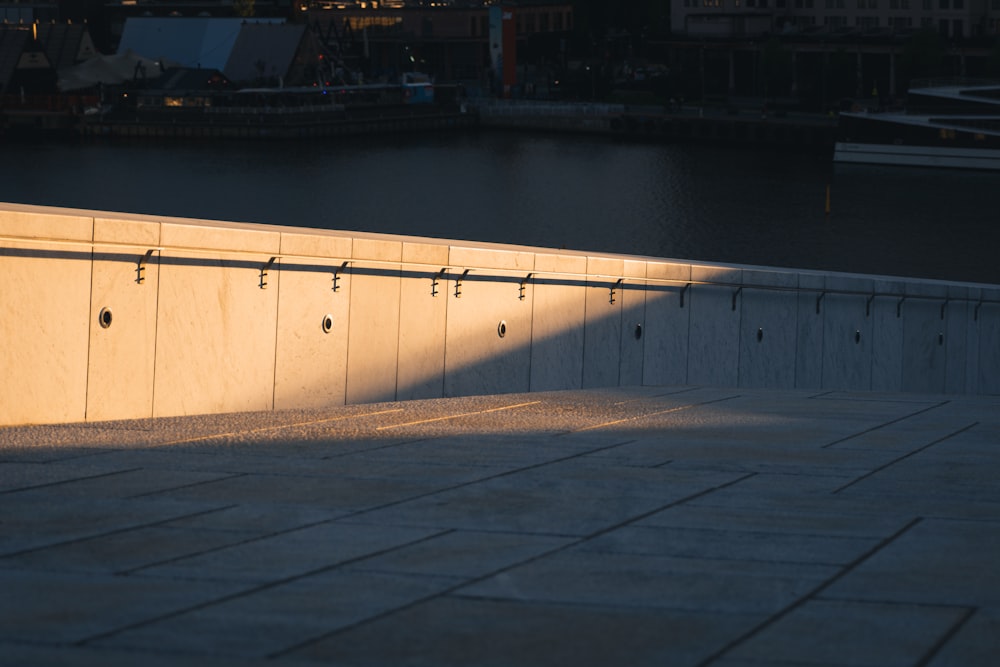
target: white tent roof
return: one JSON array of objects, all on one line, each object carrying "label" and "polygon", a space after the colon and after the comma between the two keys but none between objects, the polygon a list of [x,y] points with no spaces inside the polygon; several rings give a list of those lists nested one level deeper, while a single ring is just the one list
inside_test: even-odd
[{"label": "white tent roof", "polygon": [[[143,77],[147,80],[157,79],[162,73],[161,63],[138,55],[129,51],[121,54],[96,56],[77,65],[58,70],[58,86],[61,91],[66,92],[94,87],[100,84],[113,85]],[[163,67],[169,67],[174,63],[163,62]]]}]

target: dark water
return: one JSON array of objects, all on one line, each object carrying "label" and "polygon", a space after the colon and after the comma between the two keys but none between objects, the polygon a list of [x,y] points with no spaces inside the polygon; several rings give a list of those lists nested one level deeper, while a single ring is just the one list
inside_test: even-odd
[{"label": "dark water", "polygon": [[[5,201],[165,215],[419,235],[711,261],[1000,283],[998,198],[1000,175],[980,172],[834,166],[826,155],[685,145],[623,143],[609,139],[572,136],[553,137],[479,131],[406,137],[393,136],[308,143],[112,143],[5,145],[0,175],[0,200]],[[825,212],[827,186],[831,194],[831,214]]]}]

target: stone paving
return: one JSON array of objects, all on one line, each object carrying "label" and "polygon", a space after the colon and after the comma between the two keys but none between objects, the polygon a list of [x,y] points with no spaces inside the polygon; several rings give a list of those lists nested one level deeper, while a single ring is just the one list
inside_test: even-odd
[{"label": "stone paving", "polygon": [[340,407],[335,409],[0,429],[0,662],[4,665],[615,665],[770,665],[971,666],[1000,665],[1000,398],[665,387],[510,395]]}]

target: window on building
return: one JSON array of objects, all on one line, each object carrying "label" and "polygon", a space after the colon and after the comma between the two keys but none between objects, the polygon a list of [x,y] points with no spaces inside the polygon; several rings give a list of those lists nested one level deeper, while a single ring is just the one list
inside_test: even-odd
[{"label": "window on building", "polygon": [[954,9],[963,9],[964,7],[964,0],[953,0],[952,5]]},{"label": "window on building", "polygon": [[963,22],[960,18],[952,21],[952,38],[959,38],[964,37],[964,29]]},{"label": "window on building", "polygon": [[938,0],[939,9],[946,10],[950,8],[950,0]]},{"label": "window on building", "polygon": [[910,8],[910,4],[909,0],[900,0],[900,8],[904,10],[908,10]]},{"label": "window on building", "polygon": [[889,0],[889,6],[890,10],[898,10],[899,8],[899,0]]},{"label": "window on building", "polygon": [[991,8],[995,11],[1000,11],[1000,0],[991,0]]},{"label": "window on building", "polygon": [[477,17],[470,17],[470,35],[474,37],[478,35],[478,22]]},{"label": "window on building", "polygon": [[781,9],[785,9],[786,7],[786,0],[775,0],[775,4],[776,8]]},{"label": "window on building", "polygon": [[933,0],[922,0],[922,7],[924,11],[931,11],[933,8]]},{"label": "window on building", "polygon": [[563,31],[563,13],[556,13],[554,16],[554,29],[557,31]]},{"label": "window on building", "polygon": [[868,8],[873,10],[877,9],[878,5],[878,0],[868,0]]},{"label": "window on building", "polygon": [[540,25],[539,32],[549,32],[550,28],[549,23],[549,15],[546,11],[540,14]]}]

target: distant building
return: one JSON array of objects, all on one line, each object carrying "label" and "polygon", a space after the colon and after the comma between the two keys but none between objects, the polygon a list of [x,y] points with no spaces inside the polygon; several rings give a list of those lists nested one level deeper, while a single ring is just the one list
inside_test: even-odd
[{"label": "distant building", "polygon": [[53,94],[57,92],[58,69],[71,67],[97,55],[87,25],[47,22],[26,23],[0,23],[0,94]]},{"label": "distant building", "polygon": [[319,51],[315,36],[304,23],[291,24],[280,18],[254,19],[199,17],[134,17],[127,20],[118,48],[118,54],[132,52],[153,60],[162,60],[181,67],[211,69],[221,71],[230,82],[245,85],[307,85],[317,82],[320,64]]},{"label": "distant building", "polygon": [[671,5],[671,34],[664,44],[675,80],[687,94],[702,98],[724,97],[779,98],[790,103],[797,100],[813,108],[833,109],[853,99],[862,99],[868,108],[900,102],[911,79],[927,77],[987,78],[1000,76],[995,48],[1000,30],[1000,0],[674,0]]},{"label": "distant building", "polygon": [[[335,56],[342,59],[347,68],[359,70],[373,78],[394,78],[404,71],[419,70],[445,81],[467,80],[484,81],[491,75],[489,5],[498,4],[471,0],[402,1],[392,2],[373,0],[322,0],[309,3],[306,18]],[[569,38],[574,28],[573,7],[570,2],[534,1],[522,0],[503,8],[515,14],[518,64],[523,68],[518,75],[525,79],[527,68],[541,68],[563,63],[567,55]]]},{"label": "distant building", "polygon": [[50,0],[25,0],[18,2],[0,2],[0,23],[13,24],[30,24],[36,21],[51,21],[60,19],[58,3]]},{"label": "distant building", "polygon": [[860,33],[904,34],[920,29],[930,29],[949,39],[959,40],[1000,34],[1000,2],[996,0],[675,0],[671,6],[671,23],[674,34],[690,37],[753,37],[767,34],[812,33],[842,33],[852,31]]}]

